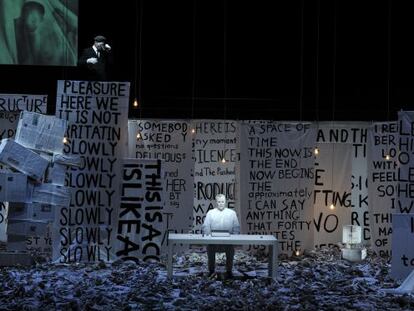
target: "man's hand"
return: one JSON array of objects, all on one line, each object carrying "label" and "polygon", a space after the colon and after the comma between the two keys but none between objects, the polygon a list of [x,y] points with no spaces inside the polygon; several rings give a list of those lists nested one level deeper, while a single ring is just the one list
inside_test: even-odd
[{"label": "man's hand", "polygon": [[88,58],[86,62],[89,64],[96,64],[98,61],[98,59],[94,57],[90,57],[92,58]]}]

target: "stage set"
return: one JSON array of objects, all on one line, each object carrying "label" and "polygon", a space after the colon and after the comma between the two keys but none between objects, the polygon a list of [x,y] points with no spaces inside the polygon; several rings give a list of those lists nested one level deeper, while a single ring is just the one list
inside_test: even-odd
[{"label": "stage set", "polygon": [[[230,84],[233,73],[229,54],[237,45],[227,45],[228,35],[237,33],[234,5],[227,1],[215,3],[224,17],[223,31],[222,95],[214,99],[214,92],[201,96],[209,87],[203,79],[202,53],[197,54],[206,6],[198,2],[182,4],[193,31],[188,34],[192,41],[191,84],[186,96],[165,95],[165,103],[182,102],[175,107],[162,106],[163,95],[145,94],[143,48],[145,9],[155,10],[150,4],[140,0],[123,8],[133,17],[132,58],[121,56],[119,39],[111,41],[113,32],[84,27],[93,35],[85,40],[85,50],[78,48],[78,28],[87,23],[81,14],[94,10],[92,4],[82,6],[78,1],[38,0],[0,3],[3,13],[0,22],[14,30],[0,35],[0,70],[13,77],[1,87],[0,101],[0,303],[5,309],[64,310],[175,310],[243,310],[408,309],[414,309],[414,111],[403,105],[397,107],[392,96],[391,53],[384,58],[386,88],[384,105],[372,114],[382,117],[369,120],[372,103],[352,111],[339,102],[348,100],[336,93],[336,84],[340,79],[335,58],[341,55],[334,29],[331,73],[334,80],[325,94],[322,89],[319,52],[311,52],[316,61],[312,66],[306,60],[305,43],[321,47],[319,37],[305,40],[307,19],[315,15],[318,27],[325,21],[320,14],[334,13],[333,26],[339,25],[336,18],[349,11],[340,11],[340,0],[322,8],[319,0],[312,5],[301,2],[282,8],[298,14],[298,69],[293,78],[280,79],[280,93],[289,91],[282,86],[297,80],[291,88],[296,97],[272,99],[262,97],[258,84],[252,86],[252,95],[243,99],[229,96],[228,90],[243,90],[242,79]],[[29,73],[18,83],[17,74],[35,70],[40,77],[43,70],[50,73],[45,88]],[[306,106],[311,82],[315,82],[310,108]],[[122,66],[133,62],[129,72],[122,76]],[[303,70],[314,66],[315,80]],[[211,265],[211,250],[217,250],[215,264]],[[247,101],[250,108],[235,108],[242,101]],[[391,12],[391,1],[380,10]],[[389,28],[384,36],[389,45],[391,32]],[[386,15],[383,22],[389,26],[391,16]],[[185,81],[184,75],[177,74],[176,80]],[[33,80],[32,90],[23,86]],[[160,75],[158,87],[165,86]],[[100,7],[97,13],[110,14]]]}]

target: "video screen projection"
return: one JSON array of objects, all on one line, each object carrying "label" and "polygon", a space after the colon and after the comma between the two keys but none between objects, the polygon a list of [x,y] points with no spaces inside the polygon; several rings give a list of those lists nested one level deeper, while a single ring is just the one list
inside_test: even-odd
[{"label": "video screen projection", "polygon": [[76,66],[77,61],[78,39],[78,4],[79,0],[0,0],[0,64],[33,65]]}]

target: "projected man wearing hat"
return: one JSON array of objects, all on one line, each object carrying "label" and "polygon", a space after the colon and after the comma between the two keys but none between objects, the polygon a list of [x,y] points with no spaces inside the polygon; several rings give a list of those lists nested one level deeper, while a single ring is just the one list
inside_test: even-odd
[{"label": "projected man wearing hat", "polygon": [[[77,16],[58,0],[24,0],[21,9],[21,15],[14,20],[14,33],[16,41],[16,49],[17,62],[11,62],[25,65],[76,65],[76,51]],[[11,53],[9,57],[13,58],[13,49],[6,51],[3,49],[0,53]],[[14,1],[17,7],[23,1]],[[0,12],[4,5],[0,0]],[[7,26],[4,31],[10,30]]]},{"label": "projected man wearing hat", "polygon": [[[228,208],[227,207],[225,194],[216,194],[216,207],[207,213],[203,226],[203,230],[204,234],[209,235],[215,231],[226,231],[231,234],[240,234],[240,225],[235,211]],[[226,252],[226,277],[233,277],[232,271],[234,252],[234,245],[207,245],[209,276],[215,275],[215,252]]]},{"label": "projected man wearing hat", "polygon": [[82,54],[78,62],[79,66],[83,67],[86,71],[86,79],[89,80],[103,81],[108,80],[108,66],[111,48],[106,42],[106,37],[99,35],[94,38],[94,44],[90,47],[85,49]]}]

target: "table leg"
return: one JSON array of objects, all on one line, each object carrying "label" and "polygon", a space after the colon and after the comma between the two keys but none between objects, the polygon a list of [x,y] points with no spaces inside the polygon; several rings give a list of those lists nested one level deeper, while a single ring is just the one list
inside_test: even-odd
[{"label": "table leg", "polygon": [[268,262],[268,275],[269,277],[273,277],[273,268],[274,270],[273,261],[273,257],[274,249],[273,251],[274,246],[273,245],[269,245],[269,249]]},{"label": "table leg", "polygon": [[272,246],[272,273],[271,277],[274,279],[276,279],[278,266],[278,244],[276,241]]},{"label": "table leg", "polygon": [[168,241],[168,245],[167,262],[167,275],[168,279],[170,279],[172,278],[173,270],[172,255],[173,243],[170,241]]}]

